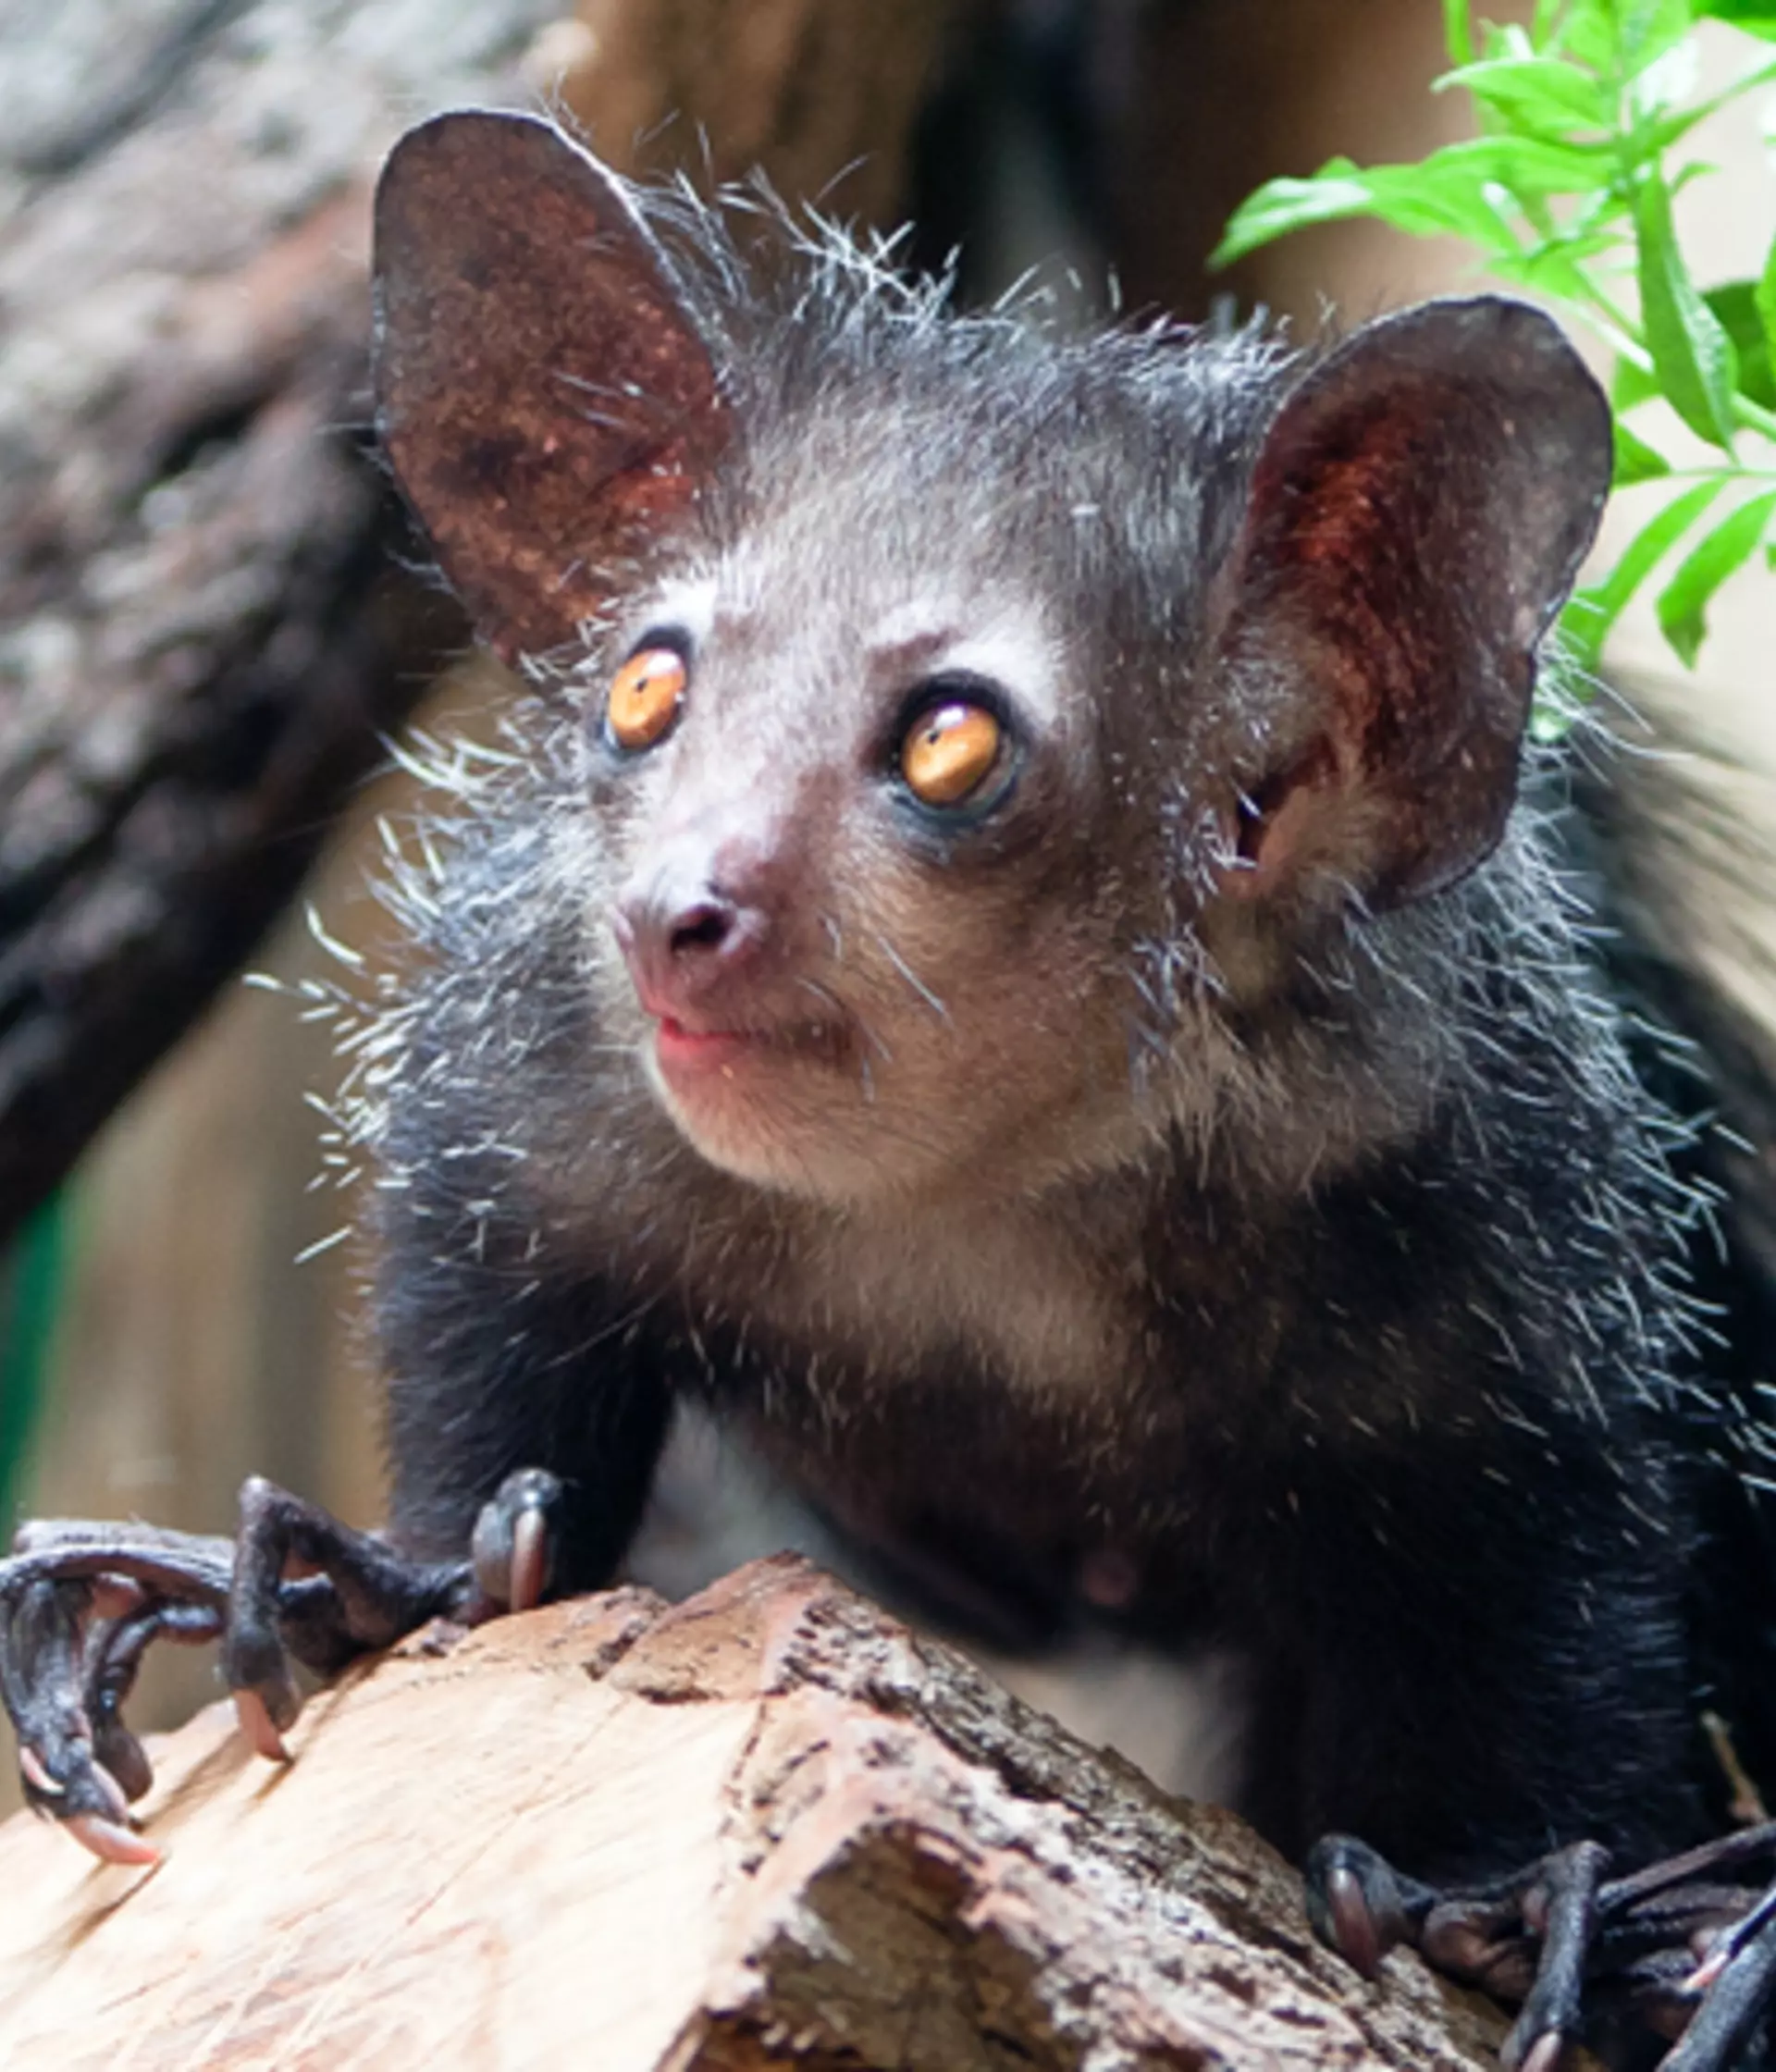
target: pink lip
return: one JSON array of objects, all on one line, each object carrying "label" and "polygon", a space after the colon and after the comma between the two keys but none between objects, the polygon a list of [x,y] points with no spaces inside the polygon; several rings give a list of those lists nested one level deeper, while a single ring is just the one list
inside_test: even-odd
[{"label": "pink lip", "polygon": [[728,1079],[740,1060],[755,1068],[772,1057],[803,1065],[840,1063],[845,1054],[844,1032],[832,1024],[783,1023],[746,1029],[694,1026],[667,1009],[660,1000],[639,983],[636,989],[638,1004],[653,1022],[654,1062],[666,1076],[682,1082],[713,1071]]},{"label": "pink lip", "polygon": [[756,1040],[743,1032],[725,1030],[692,1030],[668,1014],[659,1017],[655,1035],[656,1054],[661,1068],[679,1071],[715,1068],[729,1063],[752,1046]]}]

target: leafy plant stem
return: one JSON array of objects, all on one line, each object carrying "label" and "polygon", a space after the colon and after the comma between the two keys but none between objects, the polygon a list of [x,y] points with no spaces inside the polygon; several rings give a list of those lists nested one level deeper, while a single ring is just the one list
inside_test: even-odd
[{"label": "leafy plant stem", "polygon": [[[1611,352],[1615,487],[1659,488],[1609,575],[1586,587],[1567,615],[1568,636],[1593,660],[1629,601],[1673,559],[1657,599],[1659,626],[1674,654],[1688,666],[1703,643],[1716,591],[1741,570],[1776,560],[1776,243],[1739,279],[1698,281],[1673,217],[1672,200],[1710,167],[1694,159],[1697,126],[1776,80],[1776,0],[1536,0],[1529,20],[1486,21],[1472,0],[1441,0],[1449,69],[1433,86],[1471,94],[1476,132],[1411,163],[1367,167],[1336,157],[1311,178],[1271,180],[1235,213],[1214,263],[1226,264],[1296,228],[1368,215],[1411,234],[1463,237],[1495,275],[1551,303],[1598,338]],[[1694,34],[1704,22],[1763,49],[1718,91],[1692,93],[1699,52]],[[1632,413],[1659,399],[1712,454],[1679,466],[1628,422]]]}]

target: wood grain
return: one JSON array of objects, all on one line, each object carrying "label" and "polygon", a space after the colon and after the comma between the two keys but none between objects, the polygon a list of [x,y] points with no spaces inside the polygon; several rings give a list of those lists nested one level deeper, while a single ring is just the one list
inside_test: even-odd
[{"label": "wood grain", "polygon": [[1010,2067],[1477,2068],[1499,2031],[1401,1955],[1370,1988],[1312,1942],[1289,1871],[1232,1817],[1166,1799],[1119,1760],[1100,1755],[797,1559],[753,1563],[678,1608],[630,1588],[480,1629],[425,1634],[312,1702],[293,1737],[295,1762],[274,1771],[250,1758],[217,1708],[163,1743],[146,1824],[166,1856],[149,1875],[92,1866],[63,1836],[19,1818],[0,1832],[0,2057],[10,2067],[88,2068],[596,2066],[598,2072],[731,2072],[771,2066],[890,2072],[1010,2072]]}]

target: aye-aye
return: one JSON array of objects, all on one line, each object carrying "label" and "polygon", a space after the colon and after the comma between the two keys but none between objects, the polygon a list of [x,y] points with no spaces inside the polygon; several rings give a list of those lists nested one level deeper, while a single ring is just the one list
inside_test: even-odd
[{"label": "aye-aye", "polygon": [[[488,643],[528,681],[510,758],[468,788],[438,873],[409,887],[428,969],[359,1060],[355,1119],[377,1153],[392,1511],[386,1542],[354,1535],[265,1484],[251,1485],[224,1659],[254,1739],[272,1752],[295,1704],[283,1651],[329,1663],[430,1613],[609,1583],[636,1529],[676,1401],[708,1405],[840,1529],[942,1604],[1042,1633],[1090,1615],[1171,1650],[1215,1644],[1239,1664],[1240,1809],[1298,1858],[1329,1829],[1363,1836],[1317,1855],[1314,1896],[1326,1930],[1361,1962],[1431,1917],[1422,1880],[1469,1881],[1547,1858],[1511,1892],[1523,1990],[1544,1931],[1548,1961],[1511,2049],[1544,2066],[1575,2029],[1584,1914],[1607,1849],[1637,1865],[1704,1832],[1688,1594],[1696,1532],[1678,1445],[1697,1355],[1683,1267],[1689,1208],[1537,815],[1518,800],[1540,652],[1596,527],[1612,469],[1608,406],[1550,320],[1499,298],[1430,302],[1313,351],[1159,325],[1061,337],[1009,313],[963,317],[834,237],[749,260],[684,198],[635,197],[546,123],[471,112],[425,124],[396,149],[376,205],[378,427],[398,483]],[[146,1776],[116,1705],[153,1630],[224,1620],[227,1550],[43,1525],[13,1565],[12,1694],[31,1793],[110,1854],[138,1850],[123,1803]],[[79,1574],[136,1578],[130,1613],[86,1634],[83,1695],[54,1681]],[[334,1580],[284,1581],[292,1550]]]}]

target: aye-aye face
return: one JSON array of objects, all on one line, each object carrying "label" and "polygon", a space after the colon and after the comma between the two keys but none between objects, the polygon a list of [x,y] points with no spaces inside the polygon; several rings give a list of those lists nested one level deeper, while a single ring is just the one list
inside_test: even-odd
[{"label": "aye-aye face", "polygon": [[561,838],[581,902],[602,1040],[628,1046],[676,1128],[713,1165],[752,1181],[830,1200],[1014,1190],[1120,1163],[1178,1121],[1212,1135],[1219,1102],[1262,1139],[1264,1087],[1300,1106],[1275,1057],[1418,1012],[1422,973],[1392,1003],[1336,984],[1308,1011],[1290,996],[1347,932],[1447,894],[1495,849],[1511,809],[1539,643],[1595,527],[1611,467],[1608,406],[1548,320],[1498,298],[1430,304],[1368,326],[1317,359],[1164,331],[1050,340],[1004,318],[953,319],[854,253],[791,253],[789,289],[755,286],[709,218],[664,211],[670,256],[623,187],[559,131],[526,118],[465,113],[422,125],[391,156],[377,202],[378,425],[396,475],[494,648],[583,705],[586,818]]},{"label": "aye-aye face", "polygon": [[[1080,692],[1079,646],[1002,562],[979,483],[923,485],[929,529],[883,525],[880,512],[906,479],[882,440],[865,456],[853,428],[848,480],[807,481],[831,435],[803,424],[800,454],[759,455],[710,514],[727,537],[695,549],[624,607],[602,668],[584,690],[588,819],[577,834],[600,1031],[633,1044],[659,1100],[689,1141],[718,1167],[756,1182],[834,1200],[1024,1188],[1130,1148],[1127,903],[1116,894],[1100,712]],[[887,428],[918,437],[918,420],[899,411]]]}]

